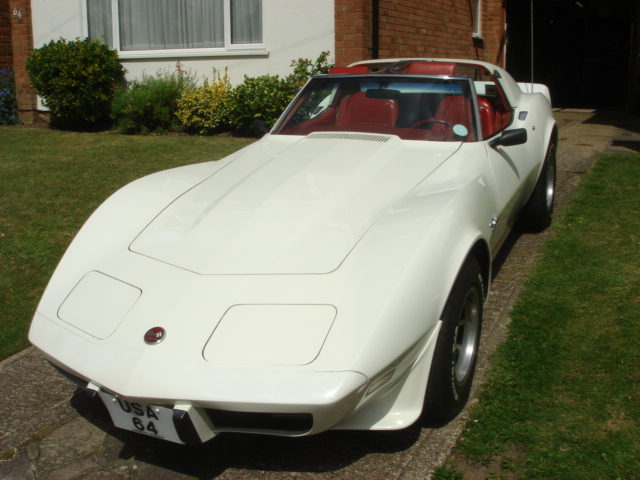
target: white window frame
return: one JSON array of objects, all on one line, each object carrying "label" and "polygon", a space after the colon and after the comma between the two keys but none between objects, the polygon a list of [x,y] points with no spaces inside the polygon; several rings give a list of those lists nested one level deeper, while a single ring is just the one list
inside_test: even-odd
[{"label": "white window frame", "polygon": [[[236,44],[231,44],[231,0],[223,0],[224,28],[224,47],[177,49],[122,51],[120,47],[120,32],[118,16],[118,0],[111,0],[112,16],[112,30],[113,46],[117,51],[120,59],[139,59],[201,57],[248,56],[268,56],[269,53],[264,44],[264,21],[262,30],[263,34],[262,43]],[[89,33],[87,9],[86,2],[83,2],[83,33],[86,38]],[[268,1],[262,0],[263,15],[264,19],[264,10]]]}]

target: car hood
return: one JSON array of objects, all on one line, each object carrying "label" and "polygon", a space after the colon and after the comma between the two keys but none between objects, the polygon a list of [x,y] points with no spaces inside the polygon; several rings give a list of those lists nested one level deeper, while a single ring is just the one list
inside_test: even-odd
[{"label": "car hood", "polygon": [[[302,137],[269,136],[254,144],[214,174],[177,198],[154,218],[130,245],[131,251],[200,274],[264,274],[327,273],[336,270],[379,215],[403,197],[460,147],[459,142],[430,142],[404,141],[394,136],[340,133],[317,133]],[[274,142],[284,143],[278,149],[268,144]]]}]

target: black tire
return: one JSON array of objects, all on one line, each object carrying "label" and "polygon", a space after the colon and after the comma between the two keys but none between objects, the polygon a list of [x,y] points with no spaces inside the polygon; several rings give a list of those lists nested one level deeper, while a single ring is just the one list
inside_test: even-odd
[{"label": "black tire", "polygon": [[424,418],[429,422],[447,422],[455,417],[465,405],[469,396],[476,365],[479,346],[483,311],[483,282],[479,265],[475,258],[468,258],[457,277],[442,314],[442,324],[437,341],[428,381],[425,402]]},{"label": "black tire", "polygon": [[544,163],[539,177],[532,195],[523,210],[521,218],[523,226],[528,230],[538,232],[545,230],[551,223],[554,209],[556,188],[556,141],[552,139],[548,147]]}]

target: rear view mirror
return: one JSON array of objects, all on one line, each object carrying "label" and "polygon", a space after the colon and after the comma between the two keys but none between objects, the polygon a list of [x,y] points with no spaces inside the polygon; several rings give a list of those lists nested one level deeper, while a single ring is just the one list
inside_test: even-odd
[{"label": "rear view mirror", "polygon": [[501,135],[495,138],[488,143],[494,149],[498,146],[511,146],[523,144],[527,142],[527,130],[524,128],[518,128],[504,131]]}]

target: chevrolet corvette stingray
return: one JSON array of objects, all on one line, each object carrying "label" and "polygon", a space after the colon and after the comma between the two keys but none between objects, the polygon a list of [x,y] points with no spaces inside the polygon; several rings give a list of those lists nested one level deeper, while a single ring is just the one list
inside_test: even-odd
[{"label": "chevrolet corvette stingray", "polygon": [[125,186],[104,202],[84,224],[57,267],[34,315],[29,338],[48,360],[106,406],[115,426],[177,443],[200,443],[228,431],[293,436],[310,435],[330,429],[392,430],[407,427],[423,416],[444,422],[456,416],[468,399],[478,354],[483,308],[490,286],[492,260],[517,220],[538,231],[550,225],[554,207],[557,131],[546,86],[516,83],[504,69],[479,61],[438,59],[390,59],[358,62],[314,77],[305,85],[269,133],[251,145],[223,159],[156,173]]}]

